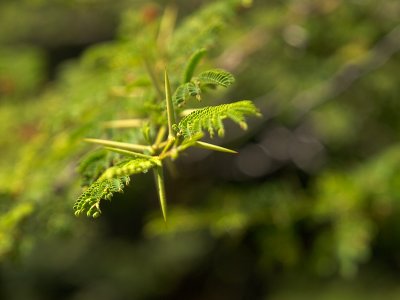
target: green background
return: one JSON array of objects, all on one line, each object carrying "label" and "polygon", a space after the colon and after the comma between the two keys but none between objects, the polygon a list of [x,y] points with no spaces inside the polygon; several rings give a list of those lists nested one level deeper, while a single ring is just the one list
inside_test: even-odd
[{"label": "green background", "polygon": [[[254,1],[251,7],[246,1],[192,1],[22,0],[0,2],[0,299],[372,299],[399,299],[400,245],[400,103],[400,2],[396,0],[373,1],[339,0]],[[191,151],[176,161],[176,167],[166,178],[169,212],[168,225],[163,222],[151,175],[135,176],[127,190],[102,204],[103,217],[95,219],[73,216],[72,205],[81,192],[80,180],[76,170],[80,158],[95,147],[81,142],[84,137],[103,137],[105,133],[135,140],[134,133],[106,133],[100,122],[116,118],[142,116],[147,110],[135,97],[136,87],[129,85],[133,77],[146,86],[148,79],[142,67],[143,48],[152,55],[165,55],[172,78],[177,77],[184,62],[196,47],[209,46],[207,58],[199,69],[215,66],[227,69],[235,75],[236,83],[226,91],[220,90],[204,99],[205,104],[251,99],[263,113],[263,118],[249,118],[249,129],[244,132],[228,121],[226,138],[214,141],[237,150],[238,155]],[[166,8],[177,13],[176,30],[171,39],[156,39],[160,20]]]}]

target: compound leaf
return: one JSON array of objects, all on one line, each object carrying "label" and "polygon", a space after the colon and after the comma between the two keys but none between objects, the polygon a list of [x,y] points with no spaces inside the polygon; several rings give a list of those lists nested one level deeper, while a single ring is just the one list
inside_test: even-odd
[{"label": "compound leaf", "polygon": [[259,116],[260,114],[258,110],[251,101],[247,100],[215,106],[211,106],[198,109],[186,116],[177,124],[174,127],[178,134],[187,137],[191,137],[206,130],[209,132],[210,136],[212,136],[216,130],[220,136],[224,136],[224,131],[223,120],[228,118],[239,124],[243,129],[247,129],[247,124],[245,120],[245,115],[254,115]]},{"label": "compound leaf", "polygon": [[78,167],[78,171],[81,175],[82,183],[83,186],[87,186],[89,185],[99,178],[100,175],[112,164],[113,156],[108,152],[103,149],[102,149],[91,152],[84,157],[82,159]]},{"label": "compound leaf", "polygon": [[193,53],[189,60],[185,69],[183,81],[183,83],[188,83],[192,79],[194,71],[198,64],[202,58],[207,52],[208,51],[204,48],[200,48]]},{"label": "compound leaf", "polygon": [[76,216],[86,212],[87,216],[98,217],[101,213],[100,206],[100,202],[102,199],[111,200],[111,198],[115,192],[122,192],[124,187],[129,183],[129,176],[124,177],[107,179],[98,179],[87,188],[76,201],[73,207]]},{"label": "compound leaf", "polygon": [[129,160],[125,160],[105,170],[103,174],[83,192],[81,196],[78,198],[73,207],[76,216],[86,212],[87,216],[99,217],[100,213],[100,201],[104,199],[106,200],[110,200],[115,192],[122,192],[124,187],[129,183],[129,176],[134,174],[145,173],[150,169],[157,165],[157,161],[155,159],[136,158]]},{"label": "compound leaf", "polygon": [[199,86],[192,82],[188,82],[179,86],[176,90],[173,96],[173,100],[174,104],[178,107],[182,107],[187,101],[190,97],[197,97],[198,100],[200,100],[200,96],[201,92]]},{"label": "compound leaf", "polygon": [[141,173],[146,173],[150,169],[157,165],[156,159],[134,158],[135,159],[127,160],[123,161],[114,166],[109,168],[101,175],[100,179],[107,179],[116,178],[124,176],[128,176]]},{"label": "compound leaf", "polygon": [[213,69],[200,73],[197,78],[200,83],[200,84],[207,85],[213,85],[218,86],[227,87],[234,83],[235,80],[233,75],[230,73],[224,70],[218,69]]}]

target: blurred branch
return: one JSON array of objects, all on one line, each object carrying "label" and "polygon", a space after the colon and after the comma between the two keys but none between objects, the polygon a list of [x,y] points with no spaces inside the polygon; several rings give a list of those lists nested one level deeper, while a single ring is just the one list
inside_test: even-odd
[{"label": "blurred branch", "polygon": [[382,66],[394,55],[400,50],[400,25],[398,25],[394,28],[380,40],[375,45],[367,54],[365,59],[360,61],[359,63],[350,62],[345,64],[328,80],[308,90],[302,92],[294,97],[291,101],[291,106],[296,107],[296,119],[302,119],[307,113],[326,102],[338,96],[350,88],[357,80]]},{"label": "blurred branch", "polygon": [[377,42],[373,48],[365,55],[365,59],[361,60],[357,63],[353,61],[344,64],[327,80],[307,90],[302,91],[296,95],[290,100],[289,105],[283,103],[274,90],[254,100],[256,104],[260,109],[263,115],[263,121],[257,121],[263,123],[272,118],[282,113],[288,107],[295,109],[294,118],[298,124],[310,111],[342,94],[352,86],[357,80],[373,71],[378,69],[382,66],[396,54],[400,51],[400,25],[397,25]]},{"label": "blurred branch", "polygon": [[[250,56],[254,53],[261,49],[268,41],[270,37],[266,30],[261,27],[255,28],[242,37],[240,41],[236,43],[231,47],[226,50],[219,56],[217,60],[217,64],[220,68],[225,69],[229,71],[233,71],[239,67]],[[236,47],[239,43],[240,47]]]}]

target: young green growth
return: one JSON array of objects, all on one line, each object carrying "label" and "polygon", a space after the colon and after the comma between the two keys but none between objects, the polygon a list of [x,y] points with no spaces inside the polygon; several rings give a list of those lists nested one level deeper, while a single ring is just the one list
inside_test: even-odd
[{"label": "young green growth", "polygon": [[198,77],[200,84],[207,85],[211,85],[218,86],[227,87],[233,84],[234,82],[234,78],[232,74],[224,70],[218,69],[213,69],[201,73]]},{"label": "young green growth", "polygon": [[195,97],[199,102],[201,99],[202,93],[206,91],[209,87],[214,88],[218,86],[226,88],[234,83],[234,78],[232,74],[224,70],[218,69],[212,69],[203,72],[193,78],[191,73],[190,75],[190,79],[179,86],[176,90],[173,96],[173,103],[178,107],[183,107],[187,102],[190,98]]},{"label": "young green growth", "polygon": [[192,79],[194,72],[195,68],[196,68],[200,61],[204,56],[207,52],[207,49],[203,48],[201,48],[194,52],[190,58],[186,67],[183,78],[183,83],[187,83]]},{"label": "young green growth", "polygon": [[242,129],[247,129],[247,124],[245,120],[245,115],[253,115],[260,116],[258,110],[251,101],[247,100],[215,106],[210,106],[195,110],[185,117],[177,124],[174,127],[178,134],[186,137],[190,137],[201,132],[204,130],[208,131],[211,137],[213,136],[215,131],[217,131],[218,135],[223,136],[225,131],[224,126],[222,121],[227,118],[239,124]]},{"label": "young green growth", "polygon": [[[118,121],[109,123],[114,128],[130,128],[137,131],[142,130],[142,135],[147,145],[118,141],[88,138],[84,141],[102,146],[104,150],[95,153],[86,157],[81,164],[79,169],[86,185],[89,185],[75,203],[74,208],[76,216],[84,213],[88,216],[97,217],[101,214],[100,205],[101,200],[110,200],[115,192],[122,192],[124,187],[129,183],[130,176],[153,170],[156,188],[158,193],[163,219],[167,222],[167,203],[164,178],[164,163],[172,163],[180,154],[190,147],[194,147],[233,154],[238,152],[217,145],[201,141],[206,131],[212,137],[215,131],[222,137],[225,132],[223,121],[229,118],[243,129],[248,129],[245,117],[251,115],[260,116],[259,112],[252,102],[247,100],[189,110],[192,112],[176,120],[176,110],[181,113],[181,107],[187,104],[188,98],[193,97],[200,99],[200,95],[211,86],[229,87],[234,81],[233,75],[223,70],[215,69],[202,72],[198,76],[193,76],[194,71],[205,51],[204,49],[200,49],[192,55],[184,75],[185,83],[178,86],[173,95],[169,77],[167,71],[164,72],[165,95],[164,99],[166,110],[159,111],[154,119],[154,114],[139,126],[120,126],[123,122]],[[146,60],[146,66],[152,79],[155,90],[160,94],[154,70]],[[162,120],[164,121],[152,124],[150,120]],[[161,101],[159,97],[153,101]]]}]

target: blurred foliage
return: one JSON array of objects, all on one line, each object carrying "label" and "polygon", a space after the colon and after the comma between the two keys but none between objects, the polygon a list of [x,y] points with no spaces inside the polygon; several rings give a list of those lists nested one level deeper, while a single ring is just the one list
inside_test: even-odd
[{"label": "blurred foliage", "polygon": [[[165,2],[87,0],[77,1],[19,0],[0,3],[0,144],[0,298],[9,299],[244,299],[302,299],[299,295],[315,294],[318,299],[379,299],[398,299],[399,292],[394,278],[400,267],[400,205],[399,83],[400,55],[400,4],[398,0],[372,1],[340,0],[254,1],[250,8],[247,1],[176,1],[173,7]],[[167,227],[159,214],[156,195],[151,186],[151,175],[138,176],[134,189],[129,189],[104,206],[104,218],[94,221],[75,217],[71,208],[81,189],[76,164],[92,147],[82,142],[83,137],[112,138],[123,141],[135,141],[141,138],[138,134],[102,126],[103,122],[114,119],[141,118],[146,111],[163,109],[158,106],[143,107],[143,100],[156,96],[141,58],[147,55],[161,83],[163,68],[167,63],[175,89],[182,76],[182,68],[193,51],[208,46],[209,53],[199,72],[214,64],[235,74],[237,83],[223,95],[223,99],[253,99],[262,110],[264,119],[252,121],[246,134],[233,130],[218,142],[239,151],[240,155],[209,154],[204,151],[192,151],[166,179],[171,201]],[[210,101],[209,95],[202,95],[204,103]],[[82,52],[78,59],[68,59]],[[214,101],[222,99],[220,91]]]}]

